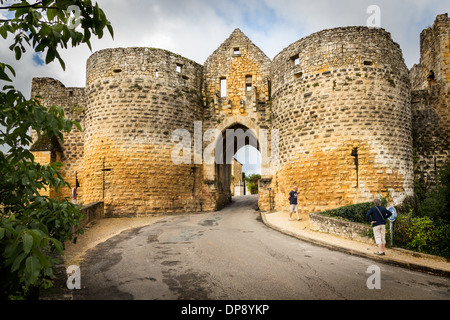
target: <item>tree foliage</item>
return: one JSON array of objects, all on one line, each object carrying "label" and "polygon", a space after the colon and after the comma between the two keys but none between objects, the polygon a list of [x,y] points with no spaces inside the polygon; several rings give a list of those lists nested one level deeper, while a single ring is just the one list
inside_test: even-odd
[{"label": "tree foliage", "polygon": [[261,175],[259,174],[252,174],[245,178],[247,182],[247,187],[251,194],[258,194],[258,182],[261,178]]},{"label": "tree foliage", "polygon": [[421,190],[425,190],[420,196],[416,193],[417,206],[416,215],[422,217],[429,217],[432,219],[450,224],[450,161],[447,161],[443,167],[439,171],[437,177],[437,184],[426,190],[423,186]]},{"label": "tree foliage", "polygon": [[[63,254],[63,242],[72,239],[72,227],[77,225],[81,218],[80,209],[65,199],[52,199],[41,194],[41,190],[53,188],[57,190],[69,186],[64,180],[60,172],[61,163],[56,162],[46,165],[37,164],[28,146],[32,143],[30,128],[36,132],[38,136],[57,137],[63,142],[65,133],[69,133],[75,125],[81,131],[79,123],[66,119],[62,108],[58,106],[47,108],[41,105],[39,98],[28,99],[10,84],[16,75],[13,66],[0,61],[0,83],[2,87],[0,94],[0,145],[6,145],[9,149],[8,153],[0,153],[0,300],[19,294],[29,298],[33,288],[50,287],[55,260],[52,256],[52,252]],[[103,11],[89,0],[45,0],[33,2],[0,0],[0,10],[6,18],[0,19],[0,34],[5,41],[13,40],[9,48],[18,61],[29,48],[35,53],[45,52],[45,63],[50,63],[57,59],[64,70],[65,65],[59,53],[61,49],[86,44],[90,47],[91,34],[101,39],[105,28],[113,35],[113,30]]]}]

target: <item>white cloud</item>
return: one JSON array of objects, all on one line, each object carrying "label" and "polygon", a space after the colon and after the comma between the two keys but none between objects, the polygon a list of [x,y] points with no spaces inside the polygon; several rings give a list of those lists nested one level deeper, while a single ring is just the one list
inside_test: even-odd
[{"label": "white cloud", "polygon": [[[448,12],[448,0],[358,0],[342,0],[338,1],[328,0],[226,0],[220,1],[198,0],[98,0],[99,6],[104,10],[114,29],[114,41],[106,31],[103,39],[92,39],[93,52],[106,48],[117,47],[144,46],[162,48],[172,51],[202,64],[207,58],[231,33],[236,28],[240,28],[271,59],[285,47],[293,42],[314,32],[329,28],[353,25],[365,25],[368,17],[366,10],[368,6],[374,4],[381,8],[381,26],[392,34],[392,38],[401,46],[407,66],[411,68],[413,64],[419,62],[419,34],[425,28],[433,24],[436,15]],[[13,84],[29,97],[32,77],[54,77],[68,86],[84,86],[86,61],[92,53],[86,45],[61,51],[62,56],[66,63],[66,71],[63,72],[58,62],[42,66],[33,61],[33,56],[30,51],[22,57],[20,62],[15,61],[14,55],[8,48],[12,41],[11,37],[6,40],[0,39],[0,61],[12,64],[18,74]]]},{"label": "white cloud", "polygon": [[[332,1],[290,0],[245,0],[214,1],[202,0],[133,0],[129,1],[117,0],[99,0],[99,6],[103,9],[113,25],[115,34],[113,41],[107,32],[101,40],[92,39],[93,51],[111,47],[145,46],[163,48],[177,53],[202,64],[206,59],[230,34],[237,26],[252,39],[271,59],[285,47],[303,37],[323,29],[351,25],[365,25],[368,15],[365,11],[370,4],[377,4],[381,9],[381,26],[391,33],[394,40],[401,45],[408,68],[419,61],[419,33],[427,26],[433,24],[435,16],[448,10],[447,1],[429,0],[399,0],[395,1],[351,0]],[[63,72],[57,61],[44,67],[34,63],[31,55],[26,55],[18,64],[14,59],[12,54],[7,48],[11,42],[10,37],[7,41],[1,39],[0,55],[2,61],[13,64],[18,74],[15,85],[29,95],[32,77],[55,77],[68,86],[84,86],[86,61],[92,53],[84,46],[61,51],[66,64],[66,71]]]}]

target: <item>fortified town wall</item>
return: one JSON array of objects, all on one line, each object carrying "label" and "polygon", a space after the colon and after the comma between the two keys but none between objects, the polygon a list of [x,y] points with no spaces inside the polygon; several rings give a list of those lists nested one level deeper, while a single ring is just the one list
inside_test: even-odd
[{"label": "fortified town wall", "polygon": [[[64,143],[55,138],[37,137],[32,149],[39,162],[61,161],[63,175],[72,186],[78,185],[78,201],[85,203],[103,201],[106,215],[132,216],[163,212],[195,212],[217,210],[230,202],[231,163],[228,158],[233,157],[241,137],[223,140],[228,129],[242,129],[246,134],[244,144],[254,143],[272,161],[261,164],[262,179],[259,184],[259,206],[261,210],[284,210],[288,208],[287,196],[293,185],[298,185],[300,210],[308,213],[369,200],[389,191],[390,201],[396,204],[413,193],[414,179],[423,179],[429,184],[435,183],[436,172],[448,161],[449,144],[449,18],[446,14],[437,16],[433,26],[423,31],[420,38],[421,61],[409,71],[404,62],[401,49],[388,32],[380,28],[346,27],[320,31],[293,43],[280,52],[272,61],[237,28],[202,65],[166,50],[150,48],[117,48],[98,51],[87,60],[86,88],[67,88],[57,80],[46,78],[33,78],[32,96],[40,98],[44,106],[61,105],[67,117],[81,123],[82,132],[75,128],[65,136]],[[202,160],[212,144],[215,160],[222,158],[223,162],[208,163]],[[57,195],[47,191],[50,196],[70,196],[70,190],[63,190]],[[178,130],[188,134],[185,139],[173,135]],[[193,138],[201,138],[201,145],[196,145]],[[180,144],[188,149],[179,149]]]}]

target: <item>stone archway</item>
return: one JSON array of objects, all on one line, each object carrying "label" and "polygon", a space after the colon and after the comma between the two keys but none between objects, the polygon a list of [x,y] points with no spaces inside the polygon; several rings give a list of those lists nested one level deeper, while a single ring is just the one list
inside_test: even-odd
[{"label": "stone archway", "polygon": [[[236,153],[241,148],[248,145],[252,146],[265,156],[269,155],[271,151],[270,144],[270,130],[263,129],[256,125],[254,119],[237,116],[233,116],[228,118],[214,129],[215,133],[214,163],[204,164],[204,169],[205,179],[214,183],[214,190],[216,202],[216,209],[221,209],[231,201],[231,192],[229,187],[231,182],[231,164]],[[271,180],[272,176],[272,168],[270,162],[261,161],[261,170],[263,181]]]}]

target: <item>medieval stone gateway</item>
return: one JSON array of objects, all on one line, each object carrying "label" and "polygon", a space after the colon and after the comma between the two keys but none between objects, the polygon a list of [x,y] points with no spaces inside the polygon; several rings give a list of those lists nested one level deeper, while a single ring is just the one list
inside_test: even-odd
[{"label": "medieval stone gateway", "polygon": [[[61,141],[44,144],[37,141],[31,149],[41,162],[60,160],[63,164],[62,174],[72,186],[78,185],[78,200],[85,203],[103,200],[106,215],[140,215],[164,212],[189,212],[217,210],[230,201],[230,164],[198,161],[217,136],[232,128],[248,132],[244,144],[254,140],[258,149],[264,148],[269,161],[262,164],[262,177],[259,188],[259,206],[261,210],[281,210],[287,207],[286,197],[292,186],[298,185],[301,211],[312,212],[369,200],[389,190],[394,204],[413,194],[414,168],[414,151],[425,178],[432,182],[436,167],[442,166],[448,158],[449,124],[448,108],[450,71],[449,64],[449,20],[447,14],[436,17],[435,25],[421,34],[421,62],[410,71],[406,67],[400,47],[384,29],[363,27],[344,27],[321,31],[299,40],[285,48],[272,61],[237,28],[202,65],[167,50],[141,47],[106,49],[94,53],[87,61],[86,84],[85,88],[70,88],[51,78],[33,78],[32,97],[39,96],[44,105],[62,105],[67,117],[81,122],[84,131],[74,130]],[[192,147],[189,161],[173,162],[174,149],[181,144],[172,134],[178,129],[185,130],[191,140],[181,142]],[[223,144],[222,152],[236,145],[235,138]],[[70,196],[70,190],[62,190],[59,196]],[[433,78],[429,80],[429,71],[433,71]]]}]

